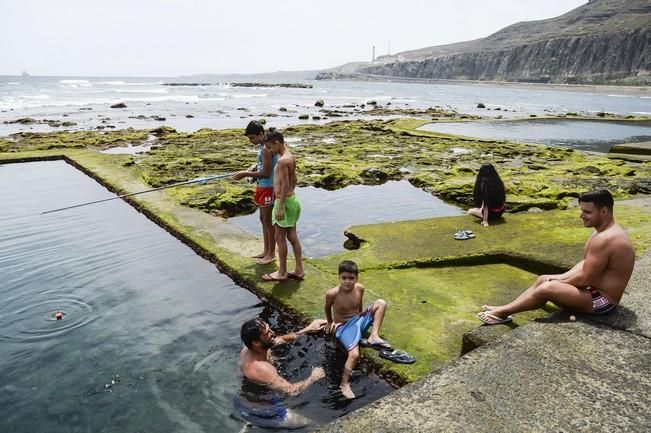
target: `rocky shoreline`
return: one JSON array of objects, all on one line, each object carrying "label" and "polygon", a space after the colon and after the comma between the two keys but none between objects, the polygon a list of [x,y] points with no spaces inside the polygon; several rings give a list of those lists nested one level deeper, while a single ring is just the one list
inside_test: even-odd
[{"label": "rocky shoreline", "polygon": [[[312,88],[313,86],[309,84],[299,83],[272,83],[250,82],[231,82],[226,84],[232,87],[268,87],[272,88],[276,87],[281,88]],[[195,82],[169,82],[167,83],[162,83],[163,86],[170,86],[174,87],[185,86],[191,87],[206,86],[219,86],[225,83]]]},{"label": "rocky shoreline", "polygon": [[[298,158],[300,173],[299,185],[334,190],[350,185],[375,185],[391,180],[404,180],[451,203],[465,207],[471,206],[474,177],[481,162],[491,162],[497,167],[507,186],[507,207],[512,213],[533,209],[563,209],[583,191],[600,187],[612,189],[618,199],[651,193],[651,167],[643,162],[615,159],[565,148],[513,143],[504,141],[463,138],[417,130],[427,120],[397,119],[383,121],[349,121],[333,122],[323,125],[295,125],[284,130],[289,146]],[[20,133],[0,140],[0,152],[19,152],[52,149],[81,148],[104,150],[118,146],[137,146],[146,142],[151,148],[147,153],[128,156],[128,164],[137,167],[142,178],[153,188],[209,174],[235,171],[247,166],[253,156],[253,149],[243,138],[240,130],[218,130],[202,129],[193,133],[182,133],[166,126],[151,130],[119,130],[108,132],[79,131],[42,134]],[[255,209],[248,186],[238,183],[222,183],[201,188],[180,188],[175,193],[180,203],[215,215],[232,216],[252,213]]]},{"label": "rocky shoreline", "polygon": [[391,76],[374,74],[347,72],[340,72],[329,71],[318,73],[315,77],[316,80],[350,80],[386,82],[398,82],[432,84],[451,84],[495,87],[495,86],[512,88],[517,89],[530,89],[547,90],[604,94],[619,94],[631,96],[647,96],[651,95],[651,90],[650,86],[622,84],[591,84],[569,83],[565,84],[559,83],[530,83],[519,81],[487,80],[457,79],[429,78],[402,76]]}]

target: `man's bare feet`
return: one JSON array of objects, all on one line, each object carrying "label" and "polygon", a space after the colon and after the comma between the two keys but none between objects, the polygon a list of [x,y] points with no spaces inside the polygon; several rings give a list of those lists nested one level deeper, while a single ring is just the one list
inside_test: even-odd
[{"label": "man's bare feet", "polygon": [[483,311],[491,311],[496,309],[497,308],[496,306],[486,305],[482,305],[482,307],[481,307]]},{"label": "man's bare feet", "polygon": [[349,383],[345,384],[341,384],[340,387],[342,394],[348,399],[352,399],[356,398],[351,388]]},{"label": "man's bare feet", "polygon": [[262,258],[266,256],[266,253],[262,252],[264,253],[261,253],[251,256],[251,258],[258,259]]},{"label": "man's bare feet", "polygon": [[479,313],[478,312],[477,316],[481,321],[488,325],[494,325],[507,323],[512,321],[514,319],[509,315],[505,316],[501,316],[495,311],[483,311]]},{"label": "man's bare feet", "polygon": [[275,261],[275,257],[273,256],[263,256],[263,257],[256,259],[256,263],[259,264],[263,265],[271,263]]}]

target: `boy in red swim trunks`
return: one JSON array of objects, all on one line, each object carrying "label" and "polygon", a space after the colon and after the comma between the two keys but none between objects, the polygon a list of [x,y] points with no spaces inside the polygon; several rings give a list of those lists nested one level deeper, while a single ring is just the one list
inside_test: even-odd
[{"label": "boy in red swim trunks", "polygon": [[275,245],[274,228],[272,224],[272,210],[274,202],[274,169],[278,156],[272,154],[268,147],[264,145],[263,141],[265,134],[264,128],[260,122],[256,121],[251,121],[247,126],[244,134],[252,144],[257,145],[257,162],[249,171],[239,171],[233,175],[233,179],[238,180],[246,177],[250,177],[256,179],[257,183],[255,194],[255,202],[259,209],[260,220],[262,226],[264,247],[262,253],[253,256],[258,264],[267,264],[275,261]]}]

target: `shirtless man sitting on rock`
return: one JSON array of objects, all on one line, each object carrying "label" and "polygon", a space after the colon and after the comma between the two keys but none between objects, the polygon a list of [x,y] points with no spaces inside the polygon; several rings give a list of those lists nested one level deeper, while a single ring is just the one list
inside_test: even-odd
[{"label": "shirtless man sitting on rock", "polygon": [[594,227],[595,231],[588,240],[584,248],[584,259],[566,273],[553,275],[541,275],[532,286],[510,303],[502,306],[483,306],[484,310],[478,314],[479,319],[485,323],[491,325],[510,322],[513,314],[540,308],[550,301],[557,305],[577,312],[591,314],[603,314],[611,311],[618,305],[633,271],[635,256],[634,245],[622,227],[614,221],[613,210],[614,199],[608,190],[602,190],[581,195],[579,201],[584,227]]}]

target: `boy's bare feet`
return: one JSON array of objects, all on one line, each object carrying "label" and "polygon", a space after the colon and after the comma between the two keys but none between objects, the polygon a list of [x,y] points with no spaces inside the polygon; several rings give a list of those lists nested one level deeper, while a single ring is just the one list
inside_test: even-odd
[{"label": "boy's bare feet", "polygon": [[258,259],[262,258],[266,256],[265,252],[261,253],[251,256],[251,258]]},{"label": "boy's bare feet", "polygon": [[345,384],[341,384],[340,387],[342,394],[348,399],[352,399],[356,398],[351,388],[349,383]]},{"label": "boy's bare feet", "polygon": [[275,261],[275,257],[273,256],[264,256],[260,258],[257,258],[255,263],[263,265],[271,263]]},{"label": "boy's bare feet", "polygon": [[277,271],[270,274],[263,274],[261,278],[262,278],[263,281],[268,282],[280,282],[288,280],[287,276],[283,276],[285,277],[279,275],[278,271]]},{"label": "boy's bare feet", "polygon": [[288,278],[299,281],[303,281],[304,279],[304,273],[298,274],[300,273],[294,272],[289,272],[288,274]]}]

